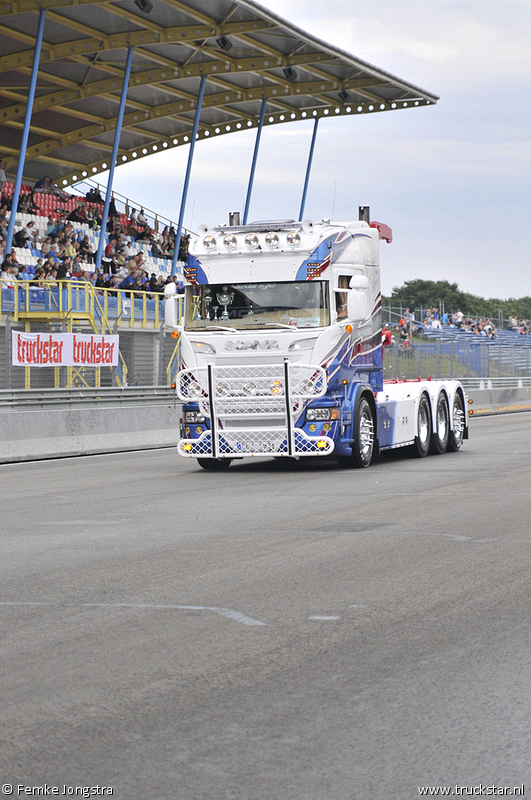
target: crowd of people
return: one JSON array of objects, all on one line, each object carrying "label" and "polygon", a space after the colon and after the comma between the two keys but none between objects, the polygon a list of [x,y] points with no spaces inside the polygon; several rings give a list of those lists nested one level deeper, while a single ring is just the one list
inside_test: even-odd
[{"label": "crowd of people", "polygon": [[[100,268],[89,271],[86,266],[96,263],[96,253],[85,228],[79,228],[79,223],[94,228],[100,227],[103,200],[97,188],[91,188],[84,199],[80,198],[74,209],[70,211],[58,207],[48,218],[45,233],[38,229],[33,219],[15,230],[11,252],[5,253],[8,223],[7,213],[12,207],[12,197],[0,187],[0,259],[2,284],[3,288],[11,288],[16,280],[25,277],[26,266],[17,259],[16,253],[37,252],[29,280],[31,285],[43,286],[59,280],[89,281],[100,293],[104,288],[115,294],[118,289],[126,290],[138,298],[147,293],[150,298],[163,293],[166,284],[178,280],[170,277],[164,278],[149,270],[144,249],[138,249],[133,243],[151,243],[151,256],[173,259],[176,238],[174,228],[168,226],[159,234],[150,227],[144,211],[132,209],[126,221],[117,211],[113,198],[110,202],[107,227],[108,242],[102,255]],[[35,194],[43,193],[55,195],[61,201],[73,198],[56,188],[48,177],[43,177],[28,193],[20,195],[16,211],[32,215],[39,210],[35,202]],[[189,236],[181,236],[179,260],[187,260]]]}]

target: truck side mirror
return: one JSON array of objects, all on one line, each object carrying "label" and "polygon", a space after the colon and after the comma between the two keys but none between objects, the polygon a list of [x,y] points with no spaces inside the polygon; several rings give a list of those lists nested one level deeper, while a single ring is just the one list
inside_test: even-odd
[{"label": "truck side mirror", "polygon": [[177,286],[173,283],[169,283],[164,290],[165,300],[164,307],[165,327],[175,330],[179,327],[178,313],[179,307],[179,300],[177,294]]}]

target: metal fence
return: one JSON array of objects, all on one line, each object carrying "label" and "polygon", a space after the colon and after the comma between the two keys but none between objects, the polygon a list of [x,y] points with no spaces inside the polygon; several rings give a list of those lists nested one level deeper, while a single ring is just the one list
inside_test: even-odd
[{"label": "metal fence", "polygon": [[492,340],[480,339],[474,335],[458,334],[454,339],[424,337],[413,338],[409,347],[398,344],[384,348],[384,379],[411,379],[420,376],[425,377],[458,379],[473,378],[485,379],[514,377],[519,378],[531,376],[531,337],[522,337],[518,340],[512,336]]}]

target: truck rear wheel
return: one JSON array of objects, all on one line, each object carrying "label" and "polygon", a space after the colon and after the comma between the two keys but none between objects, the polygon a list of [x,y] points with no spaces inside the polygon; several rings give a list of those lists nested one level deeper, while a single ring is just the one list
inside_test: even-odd
[{"label": "truck rear wheel", "polygon": [[452,452],[457,452],[460,448],[463,442],[465,427],[465,411],[462,397],[460,393],[456,393],[453,402],[453,426],[449,433],[448,450]]},{"label": "truck rear wheel", "polygon": [[432,454],[442,454],[446,451],[448,444],[450,428],[449,421],[449,412],[447,399],[445,394],[441,392],[438,397],[437,402],[433,433],[431,447]]},{"label": "truck rear wheel", "polygon": [[231,459],[227,458],[223,459],[207,458],[198,458],[197,460],[200,467],[205,470],[216,471],[223,471],[228,469],[231,463]]},{"label": "truck rear wheel", "polygon": [[432,434],[432,425],[429,399],[426,394],[422,394],[419,403],[417,415],[417,434],[413,447],[414,453],[417,457],[422,458],[426,456],[430,449]]},{"label": "truck rear wheel", "polygon": [[354,429],[354,440],[352,446],[352,455],[348,456],[338,456],[338,461],[341,467],[346,468],[366,468],[371,464],[374,453],[375,433],[374,416],[370,405],[364,396],[358,404],[355,414],[353,429]]}]

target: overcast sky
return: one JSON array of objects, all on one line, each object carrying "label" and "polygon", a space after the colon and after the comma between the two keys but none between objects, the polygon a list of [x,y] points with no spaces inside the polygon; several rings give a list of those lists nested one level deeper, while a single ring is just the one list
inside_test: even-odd
[{"label": "overcast sky", "polygon": [[[386,223],[393,229],[394,243],[381,245],[382,291],[388,295],[393,287],[416,278],[456,282],[462,290],[486,297],[510,298],[531,295],[530,255],[531,237],[531,151],[530,146],[531,0],[382,0],[372,3],[354,3],[348,0],[266,0],[261,4],[304,30],[404,80],[440,96],[437,105],[370,115],[321,119],[304,217],[314,218],[356,219],[358,205],[370,205],[372,218]],[[256,131],[245,131],[197,143],[184,223],[188,227],[226,222],[229,211],[243,208]],[[249,219],[297,218],[313,122],[305,121],[264,128]],[[116,169],[114,190],[177,220],[188,150],[184,146]]]}]

